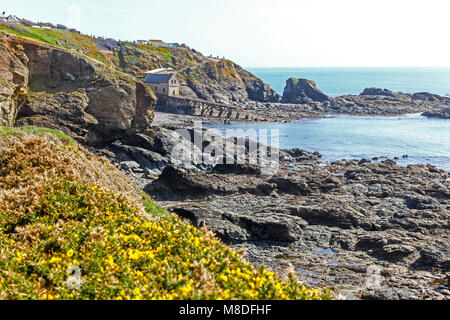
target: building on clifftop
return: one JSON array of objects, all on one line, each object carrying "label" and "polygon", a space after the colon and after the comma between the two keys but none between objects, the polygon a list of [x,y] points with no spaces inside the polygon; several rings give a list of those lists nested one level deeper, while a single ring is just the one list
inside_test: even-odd
[{"label": "building on clifftop", "polygon": [[7,22],[12,23],[20,23],[20,19],[17,17],[12,15],[6,16],[2,15],[1,17],[0,15],[0,19],[1,19]]}]

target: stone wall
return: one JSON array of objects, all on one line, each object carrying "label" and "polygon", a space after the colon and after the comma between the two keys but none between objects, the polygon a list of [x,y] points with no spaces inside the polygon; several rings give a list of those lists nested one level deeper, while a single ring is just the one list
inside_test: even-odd
[{"label": "stone wall", "polygon": [[156,111],[185,115],[202,116],[235,120],[252,120],[253,116],[244,112],[241,108],[235,107],[204,100],[182,97],[173,97],[159,96]]}]

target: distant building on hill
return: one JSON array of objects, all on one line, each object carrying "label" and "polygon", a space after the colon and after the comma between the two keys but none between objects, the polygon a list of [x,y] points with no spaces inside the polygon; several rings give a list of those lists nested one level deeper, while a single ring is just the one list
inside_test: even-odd
[{"label": "distant building on hill", "polygon": [[167,43],[160,40],[149,40],[148,43],[149,45],[157,47],[163,47],[167,48],[172,47],[180,47],[180,44],[178,43]]},{"label": "distant building on hill", "polygon": [[156,70],[147,72],[144,82],[147,83],[156,94],[166,96],[180,96],[180,86],[179,82],[175,73],[165,71],[164,69],[158,69],[162,71]]},{"label": "distant building on hill", "polygon": [[1,16],[0,19],[1,19],[7,22],[14,23],[20,23],[20,19],[18,17],[11,15],[7,16]]}]

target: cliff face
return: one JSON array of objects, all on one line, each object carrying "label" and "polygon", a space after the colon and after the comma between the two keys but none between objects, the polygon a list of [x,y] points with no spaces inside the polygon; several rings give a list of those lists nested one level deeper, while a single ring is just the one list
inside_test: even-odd
[{"label": "cliff face", "polygon": [[94,145],[108,142],[129,131],[140,131],[148,127],[153,119],[153,109],[156,99],[150,88],[135,78],[117,71],[100,62],[82,55],[35,42],[24,38],[3,34],[0,39],[2,53],[0,63],[0,75],[6,85],[2,84],[1,109],[0,117],[3,125],[37,125],[61,130],[83,142]]},{"label": "cliff face", "polygon": [[225,104],[240,103],[244,103],[250,100],[265,102],[276,102],[280,100],[280,96],[268,85],[250,73],[239,66],[228,60],[215,61],[207,60],[201,65],[193,68],[189,68],[182,71],[182,80],[184,80],[188,88],[192,90],[194,94],[190,94],[190,96]]},{"label": "cliff face", "polygon": [[205,57],[200,53],[185,46],[173,48],[159,48],[144,44],[122,43],[112,43],[110,47],[96,40],[98,44],[106,55],[112,58],[111,62],[125,72],[138,77],[143,77],[143,72],[158,68],[172,68],[177,71],[182,87],[181,94],[188,97],[199,98],[220,103],[242,103],[251,100],[263,102],[278,102],[281,98],[270,86],[238,65],[228,60],[213,59]]},{"label": "cliff face", "polygon": [[25,101],[27,92],[28,70],[24,64],[27,60],[25,56],[19,56],[24,60],[22,60],[8,49],[4,44],[0,43],[0,125],[7,126],[13,125],[18,109]]}]

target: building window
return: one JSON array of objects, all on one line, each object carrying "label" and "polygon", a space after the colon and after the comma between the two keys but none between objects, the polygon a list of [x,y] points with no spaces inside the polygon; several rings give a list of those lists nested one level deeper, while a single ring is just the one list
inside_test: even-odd
[{"label": "building window", "polygon": [[163,93],[165,93],[165,88],[163,88]]}]

